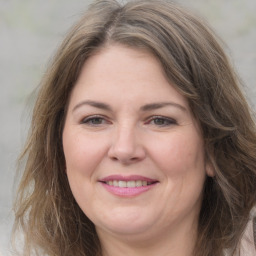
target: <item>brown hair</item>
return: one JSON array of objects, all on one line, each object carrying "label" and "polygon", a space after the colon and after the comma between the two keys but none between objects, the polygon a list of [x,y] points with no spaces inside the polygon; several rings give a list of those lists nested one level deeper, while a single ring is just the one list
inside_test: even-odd
[{"label": "brown hair", "polygon": [[167,77],[188,100],[192,110],[201,127],[205,144],[206,156],[214,168],[216,174],[214,178],[207,177],[204,189],[204,195],[199,220],[198,240],[194,251],[196,256],[224,255],[223,250],[228,248],[233,252],[237,246],[248,219],[250,210],[256,203],[256,129],[252,114],[239,85],[239,80],[233,71],[215,35],[204,22],[177,5],[167,1],[155,0],[130,1],[123,6],[114,0],[100,0],[92,4],[84,16],[72,29],[60,47],[43,79],[34,110],[29,138],[21,159],[26,159],[26,165],[19,188],[15,206],[16,219],[15,230],[20,224],[24,232],[25,244],[23,255],[31,255],[33,250],[39,255],[46,254],[50,256],[78,256],[100,255],[100,244],[93,223],[86,217],[77,204],[71,192],[65,171],[65,161],[62,145],[62,132],[70,93],[77,79],[83,64],[96,51],[107,44],[117,43],[131,47],[145,49],[154,54],[160,61]]}]

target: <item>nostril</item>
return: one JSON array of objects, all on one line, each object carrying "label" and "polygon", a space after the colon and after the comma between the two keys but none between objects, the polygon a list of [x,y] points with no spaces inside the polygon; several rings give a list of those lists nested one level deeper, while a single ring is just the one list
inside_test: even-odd
[{"label": "nostril", "polygon": [[113,156],[109,156],[112,161],[119,162],[126,165],[138,162],[139,160],[140,162],[140,157],[136,157],[136,156],[131,157],[128,155],[111,155]]},{"label": "nostril", "polygon": [[118,161],[118,158],[116,157],[112,157],[110,158],[114,161]]},{"label": "nostril", "polygon": [[115,141],[110,147],[108,153],[108,157],[114,161],[119,161],[126,164],[133,163],[134,163],[141,160],[145,157],[145,151],[143,146],[130,138],[131,139],[125,138],[127,139],[122,138]]}]

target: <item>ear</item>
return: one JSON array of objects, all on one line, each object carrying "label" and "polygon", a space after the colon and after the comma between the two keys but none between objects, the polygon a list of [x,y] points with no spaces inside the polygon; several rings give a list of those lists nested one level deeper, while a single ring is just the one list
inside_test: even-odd
[{"label": "ear", "polygon": [[216,175],[214,166],[213,161],[213,160],[212,156],[208,153],[206,153],[205,160],[205,167],[206,175],[210,177],[214,177]]},{"label": "ear", "polygon": [[216,176],[215,175],[215,171],[213,165],[209,159],[208,159],[205,166],[205,169],[207,176],[212,177]]}]

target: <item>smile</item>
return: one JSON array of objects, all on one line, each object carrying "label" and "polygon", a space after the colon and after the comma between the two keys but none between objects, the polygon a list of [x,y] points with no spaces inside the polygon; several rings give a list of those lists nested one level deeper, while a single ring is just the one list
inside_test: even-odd
[{"label": "smile", "polygon": [[150,182],[143,180],[138,180],[134,181],[136,180],[131,181],[115,180],[109,180],[111,181],[107,181],[104,183],[110,186],[118,187],[123,188],[132,188],[146,186],[150,185],[156,182]]},{"label": "smile", "polygon": [[99,181],[107,191],[116,196],[123,197],[132,197],[137,196],[150,190],[157,184],[160,182],[156,180],[155,180],[145,177],[135,175],[127,177],[126,177],[119,175],[112,175],[100,180]]}]

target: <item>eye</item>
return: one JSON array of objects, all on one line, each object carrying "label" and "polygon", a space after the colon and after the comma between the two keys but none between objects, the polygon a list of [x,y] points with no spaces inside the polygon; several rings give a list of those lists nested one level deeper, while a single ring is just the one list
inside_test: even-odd
[{"label": "eye", "polygon": [[91,116],[84,118],[81,122],[81,124],[85,124],[91,126],[98,126],[111,123],[104,117],[100,116]]},{"label": "eye", "polygon": [[157,126],[163,127],[177,124],[176,120],[175,120],[171,118],[160,116],[154,116],[150,118],[146,123],[147,124],[151,124]]}]

